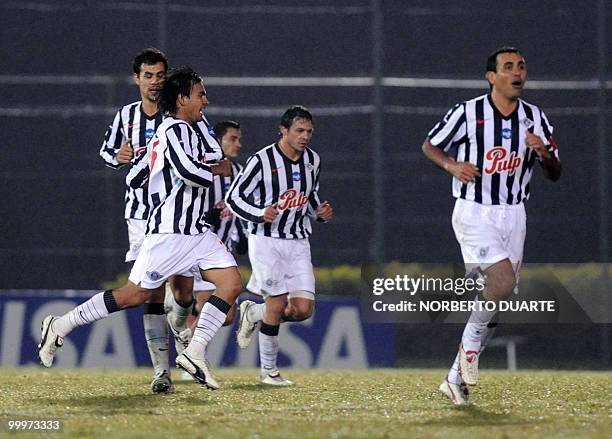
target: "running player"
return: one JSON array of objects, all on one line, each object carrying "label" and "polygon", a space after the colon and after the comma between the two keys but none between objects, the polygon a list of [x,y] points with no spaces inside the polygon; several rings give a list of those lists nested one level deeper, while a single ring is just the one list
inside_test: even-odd
[{"label": "running player", "polygon": [[[422,147],[424,154],[438,166],[453,176],[453,195],[456,199],[452,220],[454,232],[460,246],[467,272],[481,273],[487,279],[483,295],[485,300],[496,301],[508,299],[517,285],[523,253],[526,225],[524,202],[529,198],[531,177],[536,161],[542,167],[544,176],[553,181],[560,179],[561,167],[551,125],[541,109],[520,99],[527,77],[526,62],[519,50],[512,47],[502,47],[488,57],[486,77],[490,86],[490,93],[456,105],[429,133]],[[455,405],[466,405],[469,400],[469,385],[475,385],[479,380],[478,367],[479,357],[493,334],[495,311],[474,310],[465,328],[456,358],[440,389]],[[449,150],[457,145],[456,160],[448,156]]]},{"label": "running player", "polygon": [[43,321],[39,355],[42,366],[51,367],[57,348],[62,346],[64,337],[77,327],[95,322],[114,312],[143,304],[156,292],[161,292],[167,279],[173,275],[189,287],[182,290],[191,292],[193,277],[192,267],[198,266],[203,277],[217,286],[215,293],[204,306],[191,342],[182,354],[177,357],[177,365],[186,370],[203,385],[210,388],[218,388],[218,384],[212,375],[204,356],[206,346],[222,324],[229,309],[242,289],[241,280],[233,256],[211,231],[203,220],[203,191],[212,183],[214,168],[202,163],[198,157],[203,156],[204,144],[191,126],[202,118],[201,110],[207,104],[206,93],[200,77],[189,68],[181,68],[172,73],[167,79],[160,92],[160,109],[167,115],[149,144],[146,155],[141,155],[127,175],[131,187],[142,187],[143,173],[148,180],[150,214],[147,221],[145,238],[125,287],[99,293],[61,317],[47,316]]},{"label": "running player", "polygon": [[312,232],[310,220],[330,221],[334,213],[328,202],[320,203],[318,195],[320,168],[320,157],[308,147],[314,131],[312,114],[303,106],[293,106],[283,114],[279,127],[281,137],[279,141],[264,148],[249,158],[245,167],[232,185],[225,199],[234,213],[248,222],[249,235],[248,239],[249,257],[253,271],[247,287],[253,293],[262,295],[266,301],[261,305],[245,300],[240,307],[240,325],[237,336],[239,347],[244,348],[249,344],[254,331],[260,321],[259,345],[261,368],[261,383],[279,386],[293,385],[291,381],[282,377],[277,367],[279,325],[283,321],[303,321],[311,316],[314,308],[315,290],[315,281],[308,238]]}]

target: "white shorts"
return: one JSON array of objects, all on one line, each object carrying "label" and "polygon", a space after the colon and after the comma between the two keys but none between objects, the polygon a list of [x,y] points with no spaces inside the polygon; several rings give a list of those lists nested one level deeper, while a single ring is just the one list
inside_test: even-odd
[{"label": "white shorts", "polygon": [[203,234],[193,235],[171,234],[158,234],[146,235],[140,251],[129,276],[130,281],[147,289],[153,289],[159,287],[172,275],[178,275],[188,277],[194,277],[193,268],[197,266],[203,270],[215,268],[225,268],[236,266],[235,259],[214,233],[207,230]]},{"label": "white shorts", "polygon": [[135,261],[141,248],[145,235],[147,220],[143,220],[135,219],[129,218],[131,219],[126,219],[127,229],[128,229],[129,249],[125,257],[125,262],[130,262]]},{"label": "white shorts", "polygon": [[310,245],[308,239],[280,239],[250,234],[248,238],[248,249],[252,270],[252,274],[246,288],[255,294],[275,296],[300,291],[304,291],[315,294],[315,280],[313,268],[311,261]]},{"label": "white shorts", "polygon": [[486,205],[457,198],[453,211],[452,222],[456,238],[460,245],[463,258],[468,273],[478,266],[483,271],[491,266],[505,259],[509,259],[518,277],[522,260],[526,233],[526,215],[524,205]]}]

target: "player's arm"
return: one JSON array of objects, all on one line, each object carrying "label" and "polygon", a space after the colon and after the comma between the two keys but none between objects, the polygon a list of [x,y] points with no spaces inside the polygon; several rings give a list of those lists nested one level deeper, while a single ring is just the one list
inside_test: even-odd
[{"label": "player's arm", "polygon": [[151,154],[150,148],[148,147],[145,154],[140,154],[135,161],[133,165],[130,170],[126,176],[126,184],[130,187],[135,189],[143,187],[147,184],[150,173],[149,165]]},{"label": "player's arm", "polygon": [[439,167],[458,179],[465,185],[481,175],[477,166],[468,162],[456,162],[453,158],[449,157],[447,153],[438,147],[433,145],[427,136],[422,146],[422,150],[427,158]]},{"label": "player's arm", "polygon": [[527,131],[525,139],[527,146],[536,153],[543,170],[543,175],[548,179],[552,181],[556,181],[561,177],[562,166],[557,154],[557,148],[553,138],[550,137],[550,144],[545,144],[541,137],[528,131]]},{"label": "player's arm", "polygon": [[186,123],[180,123],[171,126],[166,130],[167,148],[165,152],[170,164],[176,172],[177,176],[186,184],[190,186],[208,188],[212,182],[213,176],[210,166],[202,163],[191,156],[190,153],[193,149],[191,142],[197,139],[197,136],[191,136],[192,130]]},{"label": "player's arm", "polygon": [[99,153],[106,165],[112,168],[117,169],[130,162],[133,156],[133,151],[128,139],[125,139],[122,130],[121,111],[118,111],[112,123],[108,128],[105,134],[103,142]]},{"label": "player's arm", "polygon": [[261,162],[257,156],[253,156],[248,160],[246,165],[233,182],[226,194],[225,201],[234,214],[247,221],[257,223],[272,222],[278,213],[275,206],[260,207],[255,204],[251,195],[259,185],[262,179],[263,172]]},{"label": "player's arm", "polygon": [[318,193],[319,187],[320,165],[317,169],[313,190],[308,198],[308,215],[318,221],[327,222],[331,220],[333,216],[333,210],[329,202],[325,201],[321,202]]}]

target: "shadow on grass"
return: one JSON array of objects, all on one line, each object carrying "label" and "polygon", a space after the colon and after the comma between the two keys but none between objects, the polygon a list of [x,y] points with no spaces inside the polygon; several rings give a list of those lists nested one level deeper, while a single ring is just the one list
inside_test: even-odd
[{"label": "shadow on grass", "polygon": [[279,391],[285,389],[291,389],[294,387],[288,386],[278,386],[266,385],[259,383],[253,383],[251,384],[234,384],[229,387],[232,390],[240,390],[254,392],[260,392]]},{"label": "shadow on grass", "polygon": [[[143,413],[160,410],[162,411],[169,406],[177,404],[188,406],[205,406],[210,405],[210,398],[205,395],[200,397],[182,394],[152,394],[115,395],[108,395],[73,397],[60,399],[56,398],[46,400],[50,406],[61,407],[81,408],[86,409],[95,408],[96,413],[103,415],[108,414],[113,414],[119,411],[138,411]],[[37,401],[40,405],[41,400],[37,398]]]},{"label": "shadow on grass", "polygon": [[474,405],[453,408],[454,414],[451,416],[434,418],[415,422],[417,424],[425,426],[429,425],[434,426],[462,426],[466,427],[473,426],[498,425],[517,425],[540,424],[548,422],[544,420],[531,420],[525,419],[508,414],[491,412],[482,409]]}]

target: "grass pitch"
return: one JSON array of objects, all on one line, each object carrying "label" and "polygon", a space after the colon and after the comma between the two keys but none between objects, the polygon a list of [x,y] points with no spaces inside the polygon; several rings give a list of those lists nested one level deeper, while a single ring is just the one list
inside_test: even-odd
[{"label": "grass pitch", "polygon": [[[594,373],[547,371],[511,373],[483,370],[479,387],[472,388],[472,405],[464,408],[455,407],[436,390],[445,371],[407,369],[355,371],[285,371],[296,384],[293,388],[270,388],[258,384],[256,370],[221,370],[215,371],[223,387],[216,391],[207,390],[192,382],[176,382],[177,392],[172,395],[153,395],[149,389],[151,370],[80,370],[23,368],[19,369],[0,369],[0,420],[17,419],[61,419],[64,423],[63,433],[43,433],[39,437],[81,438],[85,437],[124,438],[402,438],[426,437],[465,438],[533,438],[560,437],[609,438],[612,430],[612,373]],[[36,437],[33,432],[22,437]]]}]

